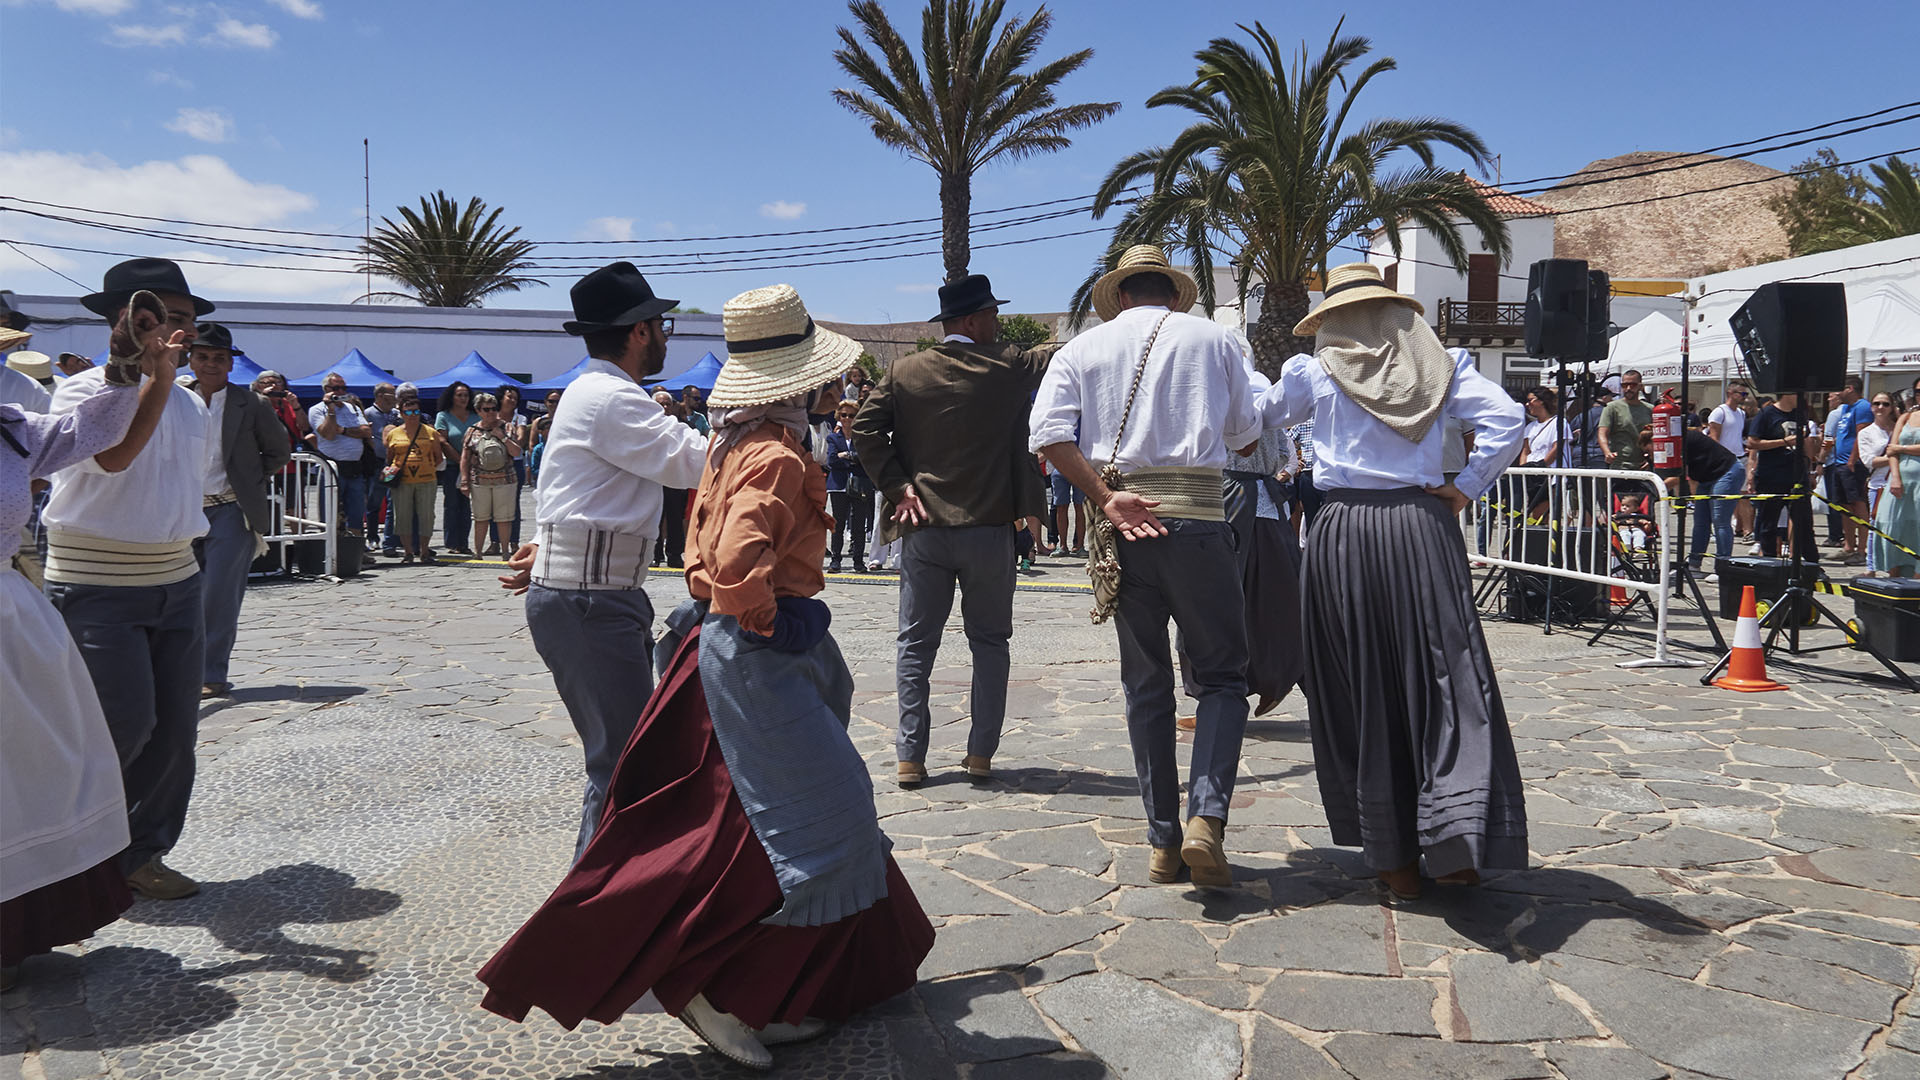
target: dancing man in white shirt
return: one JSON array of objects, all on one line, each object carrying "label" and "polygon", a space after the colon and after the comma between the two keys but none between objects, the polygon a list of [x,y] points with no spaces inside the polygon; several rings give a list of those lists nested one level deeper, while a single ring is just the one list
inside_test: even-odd
[{"label": "dancing man in white shirt", "polygon": [[[1524,868],[1527,864],[1525,813],[1517,761],[1477,611],[1457,512],[1490,487],[1518,446],[1525,425],[1521,407],[1498,385],[1481,375],[1468,352],[1443,348],[1415,301],[1386,287],[1377,266],[1362,262],[1333,269],[1321,305],[1295,328],[1296,335],[1317,334],[1317,356],[1294,356],[1259,403],[1267,427],[1314,422],[1316,484],[1326,497],[1304,560],[1303,624],[1307,661],[1305,681],[1318,784],[1335,844],[1362,847],[1365,859],[1398,900],[1418,898],[1420,861],[1441,884],[1475,884],[1480,868]],[[1452,482],[1443,475],[1449,424],[1468,426],[1475,436],[1470,456]]]},{"label": "dancing man in white shirt", "polygon": [[[209,528],[202,501],[208,455],[207,410],[195,393],[176,384],[163,411],[149,423],[137,418],[120,444],[58,472],[43,518],[49,538],[45,593],[70,630],[91,675],[120,759],[132,842],[120,858],[130,888],[151,899],[180,899],[197,893],[199,884],[161,862],[182,835],[193,785],[204,650],[202,582],[192,546]],[[81,298],[84,307],[116,325],[136,292],[151,291],[165,309],[164,326],[179,363],[195,335],[195,317],[210,313],[215,305],[192,294],[178,265],[166,259],[134,259],[108,269],[100,292]],[[67,412],[102,389],[106,369],[92,368],[64,380],[54,395],[52,412]]]},{"label": "dancing man in white shirt", "polygon": [[[1184,861],[1196,885],[1225,886],[1233,881],[1222,843],[1247,717],[1247,633],[1237,603],[1222,608],[1221,598],[1240,596],[1241,585],[1223,502],[1223,474],[1234,453],[1255,443],[1261,432],[1244,359],[1223,327],[1188,313],[1198,293],[1192,278],[1169,265],[1160,249],[1141,244],[1129,250],[1095,286],[1092,303],[1105,323],[1070,341],[1052,360],[1031,412],[1029,449],[1038,452],[1096,505],[1117,530],[1120,577],[1115,611],[1129,734],[1148,821],[1150,881],[1173,883]],[[1167,628],[1170,617],[1180,630],[1199,699],[1184,831],[1180,823],[1180,786],[1175,749],[1175,691]],[[1125,479],[1123,491],[1110,489],[1100,470],[1111,462]]]},{"label": "dancing man in white shirt", "polygon": [[575,857],[584,851],[599,824],[612,771],[652,690],[652,605],[643,587],[660,519],[664,488],[696,487],[706,460],[707,437],[663,412],[639,382],[662,371],[673,323],[666,315],[679,301],[656,297],[643,275],[629,262],[617,262],[584,276],[570,291],[576,319],[563,324],[567,333],[583,337],[590,361],[556,408],[543,453],[534,539],[514,553],[504,586],[526,594],[527,619],[535,646],[548,666],[584,748],[587,780]]}]

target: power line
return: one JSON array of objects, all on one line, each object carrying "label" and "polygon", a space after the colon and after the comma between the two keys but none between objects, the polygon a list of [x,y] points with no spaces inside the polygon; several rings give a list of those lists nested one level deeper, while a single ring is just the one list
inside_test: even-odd
[{"label": "power line", "polygon": [[1595,175],[1704,154],[1710,154],[1780,138],[1802,135],[1824,128],[1878,117],[1888,113],[1910,108],[1920,107],[1920,101],[1911,101],[1871,112],[1829,121],[1809,127],[1776,133],[1697,151],[1670,154],[1645,161],[1624,165],[1610,166],[1604,169],[1538,177],[1512,181],[1515,186],[1535,185],[1586,175]]},{"label": "power line", "polygon": [[[860,231],[942,222],[945,218],[937,216],[866,224],[739,234],[630,240],[557,240],[529,241],[542,246],[637,244],[685,244]],[[16,202],[54,209],[202,228],[351,240],[362,240],[357,234],[235,225],[138,214],[0,195],[0,201]],[[1074,202],[1091,202],[1094,193],[970,212],[969,219]],[[1137,190],[1137,185],[1124,190]]]},{"label": "power line", "polygon": [[55,268],[38,259],[28,252],[22,250],[11,241],[5,241],[7,246],[19,254],[52,273],[75,285],[83,290],[87,290],[89,287],[79,282]]}]

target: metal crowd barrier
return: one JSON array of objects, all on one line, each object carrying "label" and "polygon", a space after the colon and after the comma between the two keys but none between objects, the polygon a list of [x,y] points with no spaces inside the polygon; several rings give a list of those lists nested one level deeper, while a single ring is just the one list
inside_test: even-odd
[{"label": "metal crowd barrier", "polygon": [[269,544],[279,544],[282,570],[294,559],[297,543],[318,542],[324,545],[325,574],[332,574],[337,563],[340,503],[338,474],[334,462],[307,451],[296,451],[289,466],[271,477],[269,483],[269,498],[274,530],[262,538]]},{"label": "metal crowd barrier", "polygon": [[[1509,468],[1486,494],[1462,512],[1471,565],[1592,584],[1597,587],[1645,594],[1656,618],[1654,655],[1622,663],[1620,667],[1683,666],[1688,662],[1668,656],[1670,572],[1679,538],[1674,535],[1674,512],[1662,478],[1653,472],[1531,467]],[[1552,625],[1551,591],[1541,613]]]}]

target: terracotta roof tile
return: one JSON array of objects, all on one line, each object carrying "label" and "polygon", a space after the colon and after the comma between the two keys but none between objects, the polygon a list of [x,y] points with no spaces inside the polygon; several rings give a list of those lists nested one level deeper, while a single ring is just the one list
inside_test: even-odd
[{"label": "terracotta roof tile", "polygon": [[1493,209],[1502,217],[1523,217],[1553,215],[1560,212],[1556,209],[1509,193],[1499,188],[1484,183],[1470,176],[1464,177],[1469,184],[1486,196]]}]

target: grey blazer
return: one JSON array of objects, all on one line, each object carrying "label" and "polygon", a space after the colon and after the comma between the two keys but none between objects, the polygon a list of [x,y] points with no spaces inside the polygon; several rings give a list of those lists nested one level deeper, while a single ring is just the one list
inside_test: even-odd
[{"label": "grey blazer", "polygon": [[[251,531],[262,534],[270,533],[272,524],[268,494],[270,477],[288,464],[292,451],[286,429],[265,399],[245,386],[229,383],[221,425],[222,452],[229,484],[233,488]],[[188,385],[197,390],[197,379]]]}]

